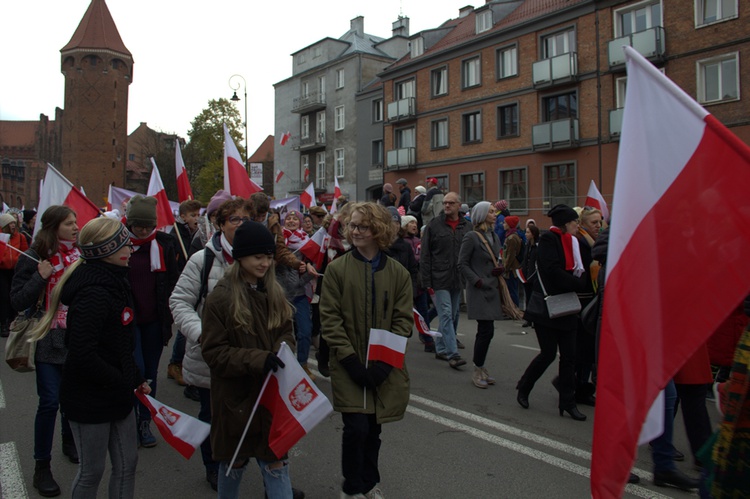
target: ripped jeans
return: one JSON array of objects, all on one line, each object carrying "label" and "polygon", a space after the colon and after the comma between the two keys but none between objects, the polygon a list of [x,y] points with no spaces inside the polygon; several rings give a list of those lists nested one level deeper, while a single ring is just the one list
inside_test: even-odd
[{"label": "ripped jeans", "polygon": [[[289,462],[284,459],[282,468],[274,469],[269,469],[268,466],[275,463],[256,458],[264,483],[266,496],[270,499],[292,499],[292,488],[289,473]],[[220,464],[218,474],[218,495],[219,499],[235,499],[239,497],[239,493],[242,475],[247,467],[247,463],[239,468],[233,468],[227,477],[226,473],[230,462],[222,461]]]}]

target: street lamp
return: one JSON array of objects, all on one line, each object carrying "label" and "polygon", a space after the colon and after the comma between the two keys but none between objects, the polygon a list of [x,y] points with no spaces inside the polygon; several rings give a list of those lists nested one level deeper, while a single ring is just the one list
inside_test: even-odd
[{"label": "street lamp", "polygon": [[248,133],[247,110],[247,87],[245,78],[237,73],[229,78],[229,86],[233,91],[233,95],[230,100],[237,103],[240,99],[237,94],[237,91],[240,87],[240,83],[238,80],[234,86],[232,82],[234,78],[238,78],[242,80],[242,85],[244,92],[244,124],[243,122],[245,139],[245,161],[246,171],[249,167],[248,162]]}]

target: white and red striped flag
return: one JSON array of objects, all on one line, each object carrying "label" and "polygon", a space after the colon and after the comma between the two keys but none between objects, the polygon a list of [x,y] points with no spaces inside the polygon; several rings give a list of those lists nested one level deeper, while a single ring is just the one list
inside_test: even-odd
[{"label": "white and red striped flag", "polygon": [[305,167],[303,174],[303,181],[306,182],[310,179],[309,178],[310,171],[308,167]]},{"label": "white and red striped flag", "polygon": [[178,195],[178,199],[180,203],[184,201],[194,199],[192,191],[189,183],[189,179],[181,152],[179,140],[175,138],[175,160],[176,176]]},{"label": "white and red striped flag", "polygon": [[235,144],[230,135],[226,123],[223,124],[224,136],[224,190],[235,196],[239,196],[243,198],[247,198],[254,193],[262,191],[261,187],[251,180],[246,169],[243,165],[243,161]]},{"label": "white and red striped flag", "polygon": [[338,208],[337,206],[338,200],[341,195],[341,190],[338,181],[338,177],[334,175],[334,198],[332,202],[330,213],[332,214],[337,212]]},{"label": "white and red striped flag", "polygon": [[150,396],[142,394],[139,390],[135,390],[136,397],[148,408],[153,420],[162,436],[177,452],[187,459],[190,459],[194,452],[210,434],[210,425],[162,403]]},{"label": "white and red striped flag", "polygon": [[320,269],[323,263],[329,244],[331,238],[326,229],[321,227],[317,232],[316,231],[299,250],[305,257],[309,259],[314,266],[318,269]]},{"label": "white and red striped flag", "polygon": [[11,248],[13,247],[9,244],[10,238],[10,234],[4,233],[0,233],[0,255],[4,254],[7,248]]},{"label": "white and red striped flag", "polygon": [[82,227],[89,221],[94,218],[98,217],[101,213],[97,205],[90,200],[66,178],[56,169],[52,165],[48,164],[47,171],[42,186],[37,213],[41,214],[37,218],[34,233],[38,234],[41,227],[41,223],[42,215],[50,205],[64,205],[69,207],[76,212],[77,222],[78,226]]},{"label": "white and red striped flag", "polygon": [[157,202],[157,229],[175,225],[175,219],[156,163],[153,157],[150,158],[153,167],[146,196],[152,196],[156,198]]},{"label": "white and red striped flag", "polygon": [[288,131],[283,133],[282,134],[280,138],[280,145],[285,146],[288,141],[291,137],[291,132]]},{"label": "white and red striped flag", "polygon": [[399,369],[403,368],[406,347],[408,338],[405,336],[401,336],[386,330],[371,328],[369,338],[367,356],[367,362],[376,361],[380,361]]},{"label": "white and red striped flag", "polygon": [[[750,247],[750,214],[747,209],[747,194],[750,190],[750,148],[631,47],[624,47],[627,61],[627,89],[617,169],[607,263],[606,289],[602,319],[590,489],[595,499],[621,497],[633,462],[642,426],[653,401],[686,360],[701,346],[750,290],[750,260],[741,249]],[[721,274],[696,268],[694,263],[704,260],[706,254],[716,255],[723,268],[732,270]],[[707,238],[694,217],[699,213],[701,219],[711,220],[711,232],[723,236]]]},{"label": "white and red striped flag", "polygon": [[598,189],[593,179],[592,178],[590,185],[584,205],[585,206],[589,206],[597,209],[601,211],[602,215],[604,221],[609,222],[609,213],[608,206],[602,195]]},{"label": "white and red striped flag", "polygon": [[284,175],[284,172],[280,169],[278,169],[276,170],[275,183],[278,183]]},{"label": "white and red striped flag", "polygon": [[308,208],[308,209],[313,206],[316,206],[315,197],[315,193],[314,184],[311,182],[308,186],[300,195],[300,203],[304,206]]},{"label": "white and red striped flag", "polygon": [[413,309],[414,322],[418,333],[427,335],[435,337],[442,337],[442,333],[435,331],[430,330],[430,329],[423,317],[414,307]]}]

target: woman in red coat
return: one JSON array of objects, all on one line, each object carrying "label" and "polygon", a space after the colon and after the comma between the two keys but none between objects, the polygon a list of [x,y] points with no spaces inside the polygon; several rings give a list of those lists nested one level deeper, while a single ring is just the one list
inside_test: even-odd
[{"label": "woman in red coat", "polygon": [[[7,213],[0,215],[0,228],[3,234],[9,235],[9,239],[0,251],[0,337],[7,337],[9,334],[9,327],[11,322],[14,318],[16,311],[10,306],[10,291],[15,267],[21,252],[25,252],[28,248],[27,240],[18,230],[18,225],[17,220],[12,214]],[[12,249],[15,248],[20,251]]]}]

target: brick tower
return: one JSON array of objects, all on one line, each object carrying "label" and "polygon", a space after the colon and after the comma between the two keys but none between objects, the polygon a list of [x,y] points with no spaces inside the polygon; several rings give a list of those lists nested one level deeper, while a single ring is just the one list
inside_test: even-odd
[{"label": "brick tower", "polygon": [[127,154],[127,130],[128,90],[133,74],[133,59],[130,52],[123,43],[113,19],[104,0],[92,0],[72,38],[61,50],[61,70],[65,78],[64,110],[61,129],[62,149],[61,172],[77,186],[83,186],[88,197],[98,205],[103,205],[110,184],[121,187],[125,185]]}]

